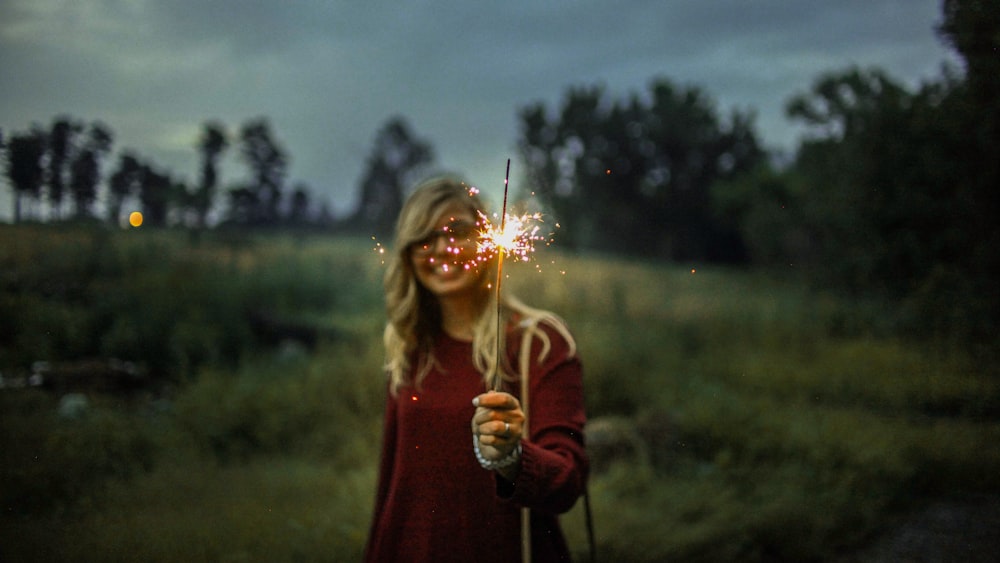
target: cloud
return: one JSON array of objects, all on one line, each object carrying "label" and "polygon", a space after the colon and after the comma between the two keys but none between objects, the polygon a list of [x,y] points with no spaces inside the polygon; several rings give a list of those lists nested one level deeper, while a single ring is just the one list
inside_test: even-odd
[{"label": "cloud", "polygon": [[[910,85],[934,76],[943,61],[953,58],[933,34],[940,8],[938,0],[796,0],[670,0],[564,0],[549,2],[519,0],[498,4],[435,0],[346,2],[245,0],[6,0],[0,3],[0,65],[4,70],[0,95],[0,128],[16,132],[65,112],[87,121],[100,119],[116,131],[116,150],[132,149],[182,177],[195,178],[197,131],[203,121],[216,118],[234,130],[249,119],[265,116],[292,158],[289,181],[303,181],[342,210],[349,208],[374,134],[390,115],[405,115],[418,135],[433,142],[442,168],[462,172],[472,181],[487,184],[500,174],[507,157],[515,158],[513,176],[517,177],[517,109],[537,100],[556,107],[570,86],[601,84],[615,97],[644,91],[656,76],[705,89],[726,113],[732,106],[757,110],[759,131],[767,143],[788,149],[795,142],[796,128],[783,117],[783,105],[790,96],[805,89],[822,72],[858,64],[879,66]],[[226,181],[240,169],[234,154],[229,155]]]}]

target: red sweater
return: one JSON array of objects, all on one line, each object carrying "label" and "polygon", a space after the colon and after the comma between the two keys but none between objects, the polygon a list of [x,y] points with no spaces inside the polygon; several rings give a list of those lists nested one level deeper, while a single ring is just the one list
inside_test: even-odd
[{"label": "red sweater", "polygon": [[[530,439],[523,439],[520,471],[515,483],[480,467],[474,455],[471,430],[472,398],[484,391],[483,376],[472,367],[472,344],[441,335],[433,351],[444,371],[434,368],[417,389],[405,386],[387,400],[375,511],[364,559],[370,562],[511,562],[520,560],[520,507],[531,507],[533,562],[568,561],[570,556],[558,524],[557,515],[570,509],[583,490],[588,470],[582,432],[585,421],[580,362],[567,356],[568,344],[557,332],[546,328],[553,346],[542,365],[535,363],[542,345],[536,339],[532,347],[529,417]],[[519,343],[519,335],[511,335],[510,342]],[[512,365],[517,366],[515,350]]]}]

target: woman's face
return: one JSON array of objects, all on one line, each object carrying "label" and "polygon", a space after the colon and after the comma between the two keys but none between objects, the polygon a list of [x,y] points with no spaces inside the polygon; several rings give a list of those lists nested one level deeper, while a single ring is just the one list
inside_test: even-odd
[{"label": "woman's face", "polygon": [[468,208],[458,204],[452,204],[444,209],[434,223],[434,229],[430,236],[409,246],[409,258],[418,282],[438,299],[459,298],[473,298],[475,289],[479,286],[481,267],[476,261],[476,247],[477,235],[476,218]]}]

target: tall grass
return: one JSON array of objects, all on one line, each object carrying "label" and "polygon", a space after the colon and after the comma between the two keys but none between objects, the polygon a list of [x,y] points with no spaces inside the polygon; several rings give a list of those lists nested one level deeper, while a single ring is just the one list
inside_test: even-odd
[{"label": "tall grass", "polygon": [[154,377],[177,381],[192,375],[203,366],[221,364],[231,368],[257,343],[246,320],[254,313],[317,323],[320,334],[336,329],[331,311],[354,317],[378,307],[378,261],[363,253],[355,241],[319,241],[315,238],[271,237],[207,234],[192,240],[183,233],[132,230],[120,232],[81,228],[62,230],[55,226],[5,226],[0,226],[4,244],[0,249],[0,313],[7,321],[0,333],[0,365],[22,368],[37,360],[74,360],[83,357],[114,357],[138,363]]},{"label": "tall grass", "polygon": [[[373,494],[382,408],[380,263],[366,241],[316,238],[206,236],[195,243],[178,233],[69,233],[41,227],[0,255],[4,268],[0,308],[16,315],[16,326],[0,330],[0,371],[47,354],[75,355],[125,353],[139,341],[170,370],[173,387],[156,402],[95,397],[79,419],[58,416],[58,397],[31,390],[0,390],[0,448],[3,512],[0,518],[0,560],[159,561],[358,560],[365,539]],[[808,291],[792,280],[752,272],[659,265],[549,253],[535,267],[510,267],[506,290],[565,316],[580,343],[589,415],[625,423],[644,451],[605,461],[590,482],[600,554],[608,561],[802,561],[830,559],[864,544],[898,514],[931,499],[971,491],[1000,493],[1000,379],[996,370],[945,346],[919,345],[891,335],[879,308]],[[329,336],[313,351],[290,343],[265,348],[246,335],[245,308],[258,306],[322,329]],[[571,545],[585,546],[580,506],[563,517]],[[28,335],[26,330],[59,326],[59,337]]]},{"label": "tall grass", "polygon": [[[13,483],[5,470],[5,483],[27,494],[56,496],[58,506],[29,504],[23,497],[5,498],[5,525],[0,535],[0,556],[11,561],[191,561],[358,560],[366,533],[373,495],[384,384],[379,376],[377,346],[346,344],[326,345],[312,355],[284,352],[261,355],[234,372],[205,371],[154,412],[97,404],[76,420],[60,420],[52,400],[38,395],[26,409],[33,421],[49,420],[49,425],[31,432],[9,426],[8,410],[3,412],[5,438],[25,446],[20,454],[4,450],[6,467],[22,467],[37,458],[33,443],[46,442],[45,433],[54,429],[69,436],[53,446],[53,458],[40,460],[42,466]],[[100,422],[108,416],[133,424],[129,427],[109,426]],[[153,443],[136,444],[118,436],[142,435]],[[52,491],[52,484],[72,484],[73,491]],[[95,460],[128,468],[93,466]],[[29,396],[22,395],[12,402],[23,405]]]}]

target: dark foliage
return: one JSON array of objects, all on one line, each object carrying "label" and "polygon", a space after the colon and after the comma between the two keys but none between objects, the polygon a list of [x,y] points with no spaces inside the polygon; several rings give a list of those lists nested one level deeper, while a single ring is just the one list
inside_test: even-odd
[{"label": "dark foliage", "polygon": [[751,170],[764,156],[752,127],[752,115],[735,110],[728,120],[720,118],[709,95],[696,87],[679,88],[663,78],[652,83],[647,94],[634,94],[623,100],[609,100],[601,87],[570,89],[559,110],[551,114],[540,102],[521,109],[520,149],[527,167],[528,185],[559,220],[561,243],[572,247],[684,261],[742,262],[746,256],[737,233],[711,213],[710,187],[716,182]]},{"label": "dark foliage", "polygon": [[367,162],[365,174],[360,186],[361,201],[350,222],[352,228],[363,229],[368,233],[384,237],[391,234],[397,216],[402,208],[405,190],[414,182],[417,174],[433,161],[433,149],[430,143],[415,136],[406,120],[397,116],[389,119],[377,133],[372,151]]}]

